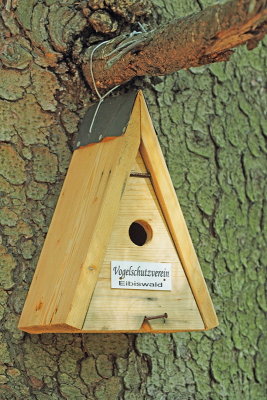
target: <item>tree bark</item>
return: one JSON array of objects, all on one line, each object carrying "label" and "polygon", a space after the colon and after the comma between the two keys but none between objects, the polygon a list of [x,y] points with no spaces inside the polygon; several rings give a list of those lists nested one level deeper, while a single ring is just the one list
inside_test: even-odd
[{"label": "tree bark", "polygon": [[[212,331],[191,333],[130,335],[124,334],[57,334],[29,335],[17,330],[18,321],[71,158],[71,144],[78,129],[78,123],[95,97],[84,81],[80,66],[74,59],[76,41],[96,43],[96,33],[90,28],[88,33],[88,21],[76,0],[28,0],[4,1],[0,2],[0,283],[0,400],[7,400],[230,400],[266,400],[266,367],[267,363],[265,282],[266,278],[266,162],[266,48],[262,42],[252,53],[242,49],[232,57],[231,62],[211,64],[207,67],[181,71],[165,77],[147,78],[143,87],[145,96],[195,248],[219,318],[220,326]],[[185,15],[198,10],[200,4],[210,4],[211,0],[156,0],[158,16],[166,21],[175,18],[178,10]],[[121,14],[129,12],[129,3],[135,4],[134,0],[90,0],[91,5],[112,4],[116,4]],[[124,20],[123,31],[130,30],[130,23]],[[136,89],[135,84],[128,86],[127,90]]]},{"label": "tree bark", "polygon": [[96,48],[92,58],[93,47],[89,48],[83,56],[82,69],[85,77],[90,86],[93,87],[92,76],[92,67],[96,86],[101,89],[108,88],[122,84],[137,76],[151,75],[150,76],[166,75],[178,70],[228,60],[233,51],[231,49],[245,43],[249,49],[254,48],[263,37],[267,28],[267,17],[266,0],[253,1],[249,0],[231,0],[224,4],[218,4],[211,6],[200,12],[183,18],[173,20],[166,24],[146,33],[140,33],[131,37],[124,35],[115,38]]}]

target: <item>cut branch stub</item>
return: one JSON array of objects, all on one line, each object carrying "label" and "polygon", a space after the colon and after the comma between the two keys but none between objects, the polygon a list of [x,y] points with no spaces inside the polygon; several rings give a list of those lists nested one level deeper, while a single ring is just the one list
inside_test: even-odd
[{"label": "cut branch stub", "polygon": [[[96,83],[99,89],[106,89],[124,83],[137,76],[151,75],[149,76],[166,75],[181,69],[185,69],[215,62],[228,60],[232,53],[231,49],[247,42],[248,49],[254,48],[267,32],[267,0],[231,0],[224,4],[217,4],[207,8],[199,13],[190,15],[184,18],[176,19],[165,25],[146,33],[139,33],[132,36],[123,35],[115,38],[104,44],[94,53],[93,62],[93,70]],[[82,67],[84,75],[88,83],[92,88],[92,79],[90,69],[90,55],[93,48],[88,48],[83,57]]]}]

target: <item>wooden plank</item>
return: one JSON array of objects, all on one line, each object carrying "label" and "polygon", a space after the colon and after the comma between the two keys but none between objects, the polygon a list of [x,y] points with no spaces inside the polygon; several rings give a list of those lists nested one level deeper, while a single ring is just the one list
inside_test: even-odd
[{"label": "wooden plank", "polygon": [[141,95],[141,140],[140,151],[146,165],[152,176],[152,182],[163,213],[166,220],[176,247],[183,267],[202,316],[206,329],[210,329],[218,325],[218,321],[204,278],[190,237],[172,182],[152,124],[143,95]]},{"label": "wooden plank", "polygon": [[38,263],[37,267],[19,323],[19,328],[31,332],[60,332],[69,331],[73,328],[81,329],[103,260],[104,254],[119,207],[120,199],[140,143],[140,95],[138,95],[133,109],[131,118],[126,131],[124,135],[111,141],[81,148],[74,152],[71,162],[56,208]]},{"label": "wooden plank", "polygon": [[[167,312],[168,316],[164,323],[163,319],[150,321],[150,329],[155,329],[162,332],[194,330],[200,330],[205,328],[197,306],[181,264],[150,180],[149,178],[129,177],[122,199],[118,215],[116,219],[107,249],[104,261],[82,330],[86,332],[101,332],[130,331],[137,332],[148,331],[142,327],[145,315],[157,315]],[[173,286],[171,291],[159,291],[111,289],[110,269],[112,260],[144,261],[153,262],[164,262],[172,264],[172,280]],[[131,240],[129,234],[129,227],[133,221],[145,221],[152,229],[152,238],[142,246],[135,245]],[[139,173],[143,173],[147,170],[139,153],[133,171]]]}]

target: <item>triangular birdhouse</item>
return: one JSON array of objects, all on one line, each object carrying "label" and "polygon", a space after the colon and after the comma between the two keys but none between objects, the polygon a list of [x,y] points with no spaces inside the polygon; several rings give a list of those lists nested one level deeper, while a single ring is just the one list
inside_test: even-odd
[{"label": "triangular birdhouse", "polygon": [[19,323],[19,328],[29,333],[62,332],[164,332],[203,330],[215,327],[218,322],[184,218],[177,199],[142,93],[138,92],[105,100],[96,111],[96,105],[90,109],[82,122],[76,147],[40,257]]}]

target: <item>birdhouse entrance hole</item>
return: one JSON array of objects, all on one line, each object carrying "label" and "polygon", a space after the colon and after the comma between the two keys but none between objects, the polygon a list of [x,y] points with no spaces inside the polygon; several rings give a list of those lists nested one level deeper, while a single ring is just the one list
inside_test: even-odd
[{"label": "birdhouse entrance hole", "polygon": [[129,236],[131,240],[134,244],[138,246],[142,246],[152,239],[152,230],[150,226],[146,221],[142,221],[138,220],[139,221],[135,221],[130,225],[129,230]]}]

